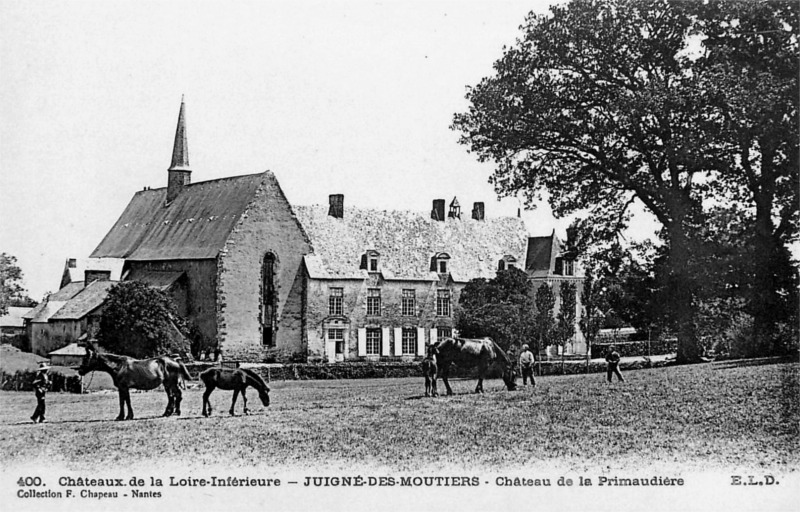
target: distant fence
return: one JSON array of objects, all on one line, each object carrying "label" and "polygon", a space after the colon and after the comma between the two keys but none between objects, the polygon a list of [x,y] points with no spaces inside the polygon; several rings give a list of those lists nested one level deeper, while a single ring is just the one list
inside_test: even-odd
[{"label": "distant fence", "polygon": [[621,357],[636,357],[671,354],[677,352],[677,338],[663,338],[649,341],[648,340],[634,341],[609,342],[595,343],[591,345],[591,358],[604,358],[609,346],[614,346]]}]

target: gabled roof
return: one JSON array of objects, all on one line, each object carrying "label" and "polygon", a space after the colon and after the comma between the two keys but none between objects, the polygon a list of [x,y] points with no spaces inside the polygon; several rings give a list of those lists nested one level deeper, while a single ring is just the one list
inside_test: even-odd
[{"label": "gabled roof", "polygon": [[116,223],[92,254],[92,258],[123,258],[134,261],[168,260],[175,259],[214,259],[220,252],[234,227],[244,213],[261,185],[275,181],[274,175],[268,171],[263,173],[213,180],[186,185],[181,192],[169,205],[165,206],[167,188],[144,190],[136,193]]},{"label": "gabled roof", "polygon": [[554,231],[550,236],[530,237],[528,241],[527,257],[525,267],[526,271],[534,277],[538,277],[545,276],[552,273],[555,268],[555,259],[562,249],[562,245]]},{"label": "gabled roof", "polygon": [[26,314],[34,309],[30,307],[23,307],[9,306],[6,315],[0,316],[0,327],[24,327],[24,319]]},{"label": "gabled roof", "polygon": [[50,317],[54,314],[69,300],[79,293],[83,288],[83,281],[69,284],[48,296],[43,302],[38,305],[32,310],[24,315],[24,319],[28,319],[34,322],[47,322]]},{"label": "gabled roof", "polygon": [[99,280],[92,282],[64,304],[59,310],[50,317],[50,320],[79,320],[102,305],[108,294],[108,290],[119,282],[115,281]]},{"label": "gabled roof", "polygon": [[385,279],[436,281],[439,275],[431,271],[431,258],[438,253],[445,252],[450,256],[449,271],[453,281],[464,282],[476,277],[493,278],[496,274],[498,261],[506,254],[512,255],[524,264],[527,239],[527,232],[521,219],[506,217],[478,221],[470,219],[449,219],[445,221],[432,220],[428,214],[408,211],[386,211],[351,208],[345,208],[343,219],[328,216],[328,208],[324,206],[292,206],[295,214],[310,240],[313,252],[303,258],[311,278],[334,279],[362,279],[369,274],[360,268],[362,255],[371,249],[380,252],[380,272]]}]

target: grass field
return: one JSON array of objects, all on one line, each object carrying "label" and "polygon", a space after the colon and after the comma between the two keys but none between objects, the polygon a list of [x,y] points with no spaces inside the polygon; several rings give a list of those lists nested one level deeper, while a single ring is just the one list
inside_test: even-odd
[{"label": "grass field", "polygon": [[264,409],[251,389],[249,393],[252,416],[228,417],[231,392],[213,392],[214,417],[200,417],[202,391],[198,388],[185,391],[182,417],[161,418],[167,399],[162,391],[132,393],[136,421],[112,422],[119,409],[116,392],[81,395],[54,393],[48,394],[48,424],[32,425],[28,419],[36,403],[32,393],[0,392],[0,463],[6,467],[22,463],[57,463],[75,469],[152,463],[155,456],[189,468],[213,465],[337,468],[367,467],[406,470],[451,467],[491,469],[507,468],[566,467],[575,470],[606,468],[679,468],[707,470],[754,468],[778,472],[793,472],[800,469],[798,363],[766,364],[717,363],[626,372],[626,383],[605,384],[602,374],[539,378],[537,387],[507,393],[499,380],[486,381],[486,395],[473,395],[474,380],[454,380],[454,397],[422,398],[423,379],[272,382],[271,407]]}]

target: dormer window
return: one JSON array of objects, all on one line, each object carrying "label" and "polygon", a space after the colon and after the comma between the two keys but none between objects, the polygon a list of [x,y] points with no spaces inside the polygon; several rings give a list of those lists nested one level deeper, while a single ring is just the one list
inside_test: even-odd
[{"label": "dormer window", "polygon": [[371,250],[365,253],[362,257],[361,266],[360,268],[369,272],[379,272],[380,268],[380,255],[377,251]]},{"label": "dormer window", "polygon": [[446,253],[438,253],[433,256],[431,263],[431,271],[436,272],[439,274],[447,274],[449,271],[449,264],[450,256]]},{"label": "dormer window", "polygon": [[448,218],[459,219],[461,218],[461,210],[460,205],[456,197],[454,197],[449,207]]},{"label": "dormer window", "polygon": [[574,260],[568,259],[561,257],[556,257],[556,263],[555,274],[559,275],[570,276],[574,276]]},{"label": "dormer window", "polygon": [[506,255],[501,259],[499,260],[498,265],[498,271],[511,269],[516,267],[517,259],[510,255]]}]

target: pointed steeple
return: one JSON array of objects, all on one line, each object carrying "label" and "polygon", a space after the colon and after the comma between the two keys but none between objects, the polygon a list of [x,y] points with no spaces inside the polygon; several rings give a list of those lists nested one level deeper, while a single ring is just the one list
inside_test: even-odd
[{"label": "pointed steeple", "polygon": [[168,170],[168,186],[166,203],[169,204],[179,195],[183,187],[191,183],[191,171],[189,165],[187,136],[186,131],[185,108],[184,97],[182,96],[174,143],[171,166]]},{"label": "pointed steeple", "polygon": [[171,171],[175,170],[186,171],[190,170],[189,165],[189,159],[187,137],[186,130],[185,107],[184,96],[182,96],[175,136],[171,165],[169,169]]}]

